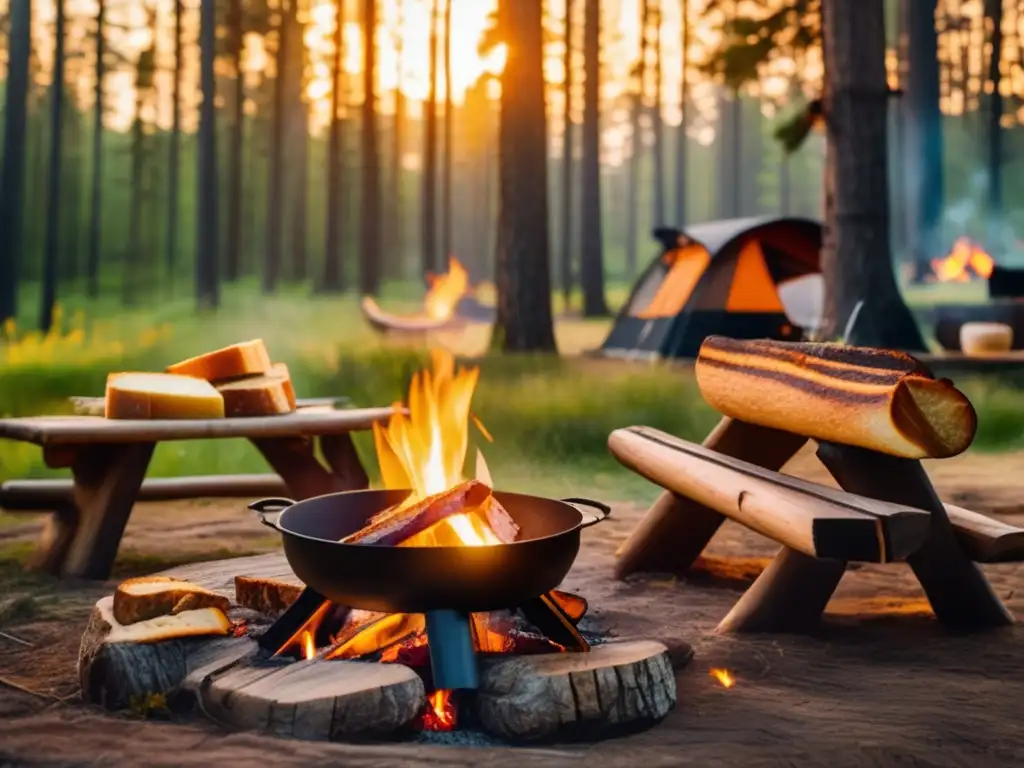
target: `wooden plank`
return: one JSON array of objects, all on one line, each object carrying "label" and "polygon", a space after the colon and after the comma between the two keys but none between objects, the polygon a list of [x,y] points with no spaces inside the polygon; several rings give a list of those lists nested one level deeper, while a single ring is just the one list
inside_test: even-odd
[{"label": "wooden plank", "polygon": [[1024,530],[1009,524],[955,505],[944,504],[945,509],[954,528],[959,544],[973,561],[984,563],[1015,562],[1024,562]]},{"label": "wooden plank", "polygon": [[62,444],[153,442],[175,440],[227,438],[269,438],[329,435],[370,429],[373,423],[388,419],[395,412],[392,407],[333,411],[326,413],[295,413],[268,417],[234,418],[207,420],[109,420],[101,417],[83,416],[44,416],[4,419],[0,421],[0,437],[30,442],[41,445]]},{"label": "wooden plank", "polygon": [[[621,579],[639,571],[683,573],[690,567],[725,520],[724,516],[690,499],[667,491],[661,495],[620,548],[615,568],[615,577]],[[725,417],[703,442],[704,447],[772,470],[779,470],[806,442],[806,438],[786,432],[761,427]]]},{"label": "wooden plank", "polygon": [[926,512],[848,494],[772,472],[648,428],[636,427],[612,432],[608,447],[620,462],[659,485],[694,500],[786,546],[813,557],[874,562],[901,560],[918,548],[929,533],[929,517]]},{"label": "wooden plank", "polygon": [[928,540],[907,560],[921,584],[938,619],[949,626],[967,629],[979,629],[1013,624],[1013,618],[996,595],[983,573],[967,556],[957,542],[948,516],[919,461],[888,456],[858,448],[821,442],[817,455],[842,488],[853,493],[868,494],[894,503],[910,505],[931,512],[931,525]]},{"label": "wooden plank", "polygon": [[[220,475],[154,478],[144,480],[135,501],[165,501],[208,497],[213,498],[248,498],[280,496],[287,492],[286,485],[280,476],[273,474],[251,474],[247,475]],[[54,505],[73,498],[74,484],[71,478],[54,479],[10,480],[0,485],[0,507],[10,511],[49,511],[54,509]]]}]

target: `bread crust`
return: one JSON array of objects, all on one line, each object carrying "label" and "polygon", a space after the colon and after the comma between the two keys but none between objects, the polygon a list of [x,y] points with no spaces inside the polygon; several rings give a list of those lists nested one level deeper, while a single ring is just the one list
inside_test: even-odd
[{"label": "bread crust", "polygon": [[225,613],[230,605],[229,598],[188,582],[170,577],[159,576],[127,579],[118,586],[113,597],[113,616],[120,625],[129,625],[161,616],[175,615],[187,611],[214,607]]},{"label": "bread crust", "polygon": [[255,375],[264,375],[271,369],[272,363],[266,347],[262,339],[255,339],[229,346],[184,360],[167,367],[166,372],[192,376],[210,381],[217,381]]},{"label": "bread crust", "polygon": [[903,352],[825,344],[739,340],[715,336],[705,339],[696,362],[697,382],[706,401],[723,415],[767,427],[789,431],[816,439],[852,445],[907,458],[945,458],[967,450],[977,430],[977,415],[968,399],[946,379],[937,380],[923,364]]}]

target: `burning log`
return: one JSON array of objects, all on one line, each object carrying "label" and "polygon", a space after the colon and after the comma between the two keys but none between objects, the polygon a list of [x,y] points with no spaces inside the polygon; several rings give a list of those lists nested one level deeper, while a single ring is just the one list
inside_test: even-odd
[{"label": "burning log", "polygon": [[739,340],[711,335],[703,344],[694,370],[704,399],[721,414],[756,425],[797,433],[815,439],[857,446],[890,455],[908,458],[947,458],[963,452],[971,445],[977,428],[977,415],[969,400],[946,379],[936,380],[918,360],[899,352],[836,345]]},{"label": "burning log", "polygon": [[489,487],[476,481],[468,481],[440,493],[433,495],[408,505],[399,505],[373,516],[364,527],[343,539],[343,543],[354,543],[398,546],[435,525],[454,516],[469,513],[479,514],[486,504],[485,517],[491,529],[502,543],[511,543],[518,532],[518,527],[505,510],[495,500]]}]

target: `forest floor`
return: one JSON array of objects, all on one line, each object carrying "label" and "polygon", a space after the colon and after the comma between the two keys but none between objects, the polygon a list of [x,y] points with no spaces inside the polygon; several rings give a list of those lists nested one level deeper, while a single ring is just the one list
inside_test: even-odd
[{"label": "forest floor", "polygon": [[[279,546],[238,502],[211,501],[140,505],[130,520],[114,580],[105,584],[62,584],[20,571],[19,561],[39,531],[40,518],[9,519],[0,531],[0,595],[0,765],[204,766],[213,764],[307,766],[312,763],[379,767],[396,765],[513,766],[529,760],[551,766],[793,766],[973,766],[1021,764],[1024,759],[1024,731],[1019,722],[1019,703],[1024,692],[1024,630],[1019,627],[978,635],[955,635],[938,628],[907,566],[865,566],[849,571],[828,609],[827,622],[812,636],[717,636],[711,630],[775,552],[771,542],[730,523],[716,536],[701,567],[685,579],[653,574],[619,583],[610,578],[615,549],[647,506],[631,494],[619,494],[612,520],[585,532],[584,546],[563,587],[586,596],[599,623],[616,635],[656,638],[676,651],[692,645],[695,657],[677,671],[678,705],[664,722],[644,732],[595,745],[557,744],[538,749],[492,749],[414,744],[359,745],[303,743],[254,734],[228,734],[197,718],[169,722],[106,714],[80,704],[75,669],[79,639],[93,602],[126,575],[164,569],[178,563],[278,550]],[[1018,476],[1024,453],[972,454],[929,464],[928,469],[943,498],[1017,524],[1024,524],[1024,504]],[[998,595],[1019,615],[1024,613],[1024,565],[985,566]],[[825,471],[806,451],[786,466],[789,473],[827,483]],[[711,668],[727,668],[737,679],[734,687],[725,690],[708,674]]]}]

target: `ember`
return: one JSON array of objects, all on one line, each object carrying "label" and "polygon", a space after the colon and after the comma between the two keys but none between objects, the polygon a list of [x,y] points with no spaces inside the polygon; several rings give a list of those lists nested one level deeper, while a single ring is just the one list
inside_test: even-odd
[{"label": "ember", "polygon": [[708,674],[715,679],[725,688],[732,688],[735,684],[735,679],[731,673],[726,669],[712,668]]},{"label": "ember", "polygon": [[979,245],[965,236],[957,239],[948,255],[944,258],[932,260],[931,264],[936,280],[940,282],[967,282],[976,277],[987,278],[991,276],[994,266],[994,262],[991,256]]},{"label": "ember", "polygon": [[453,692],[448,690],[438,690],[428,695],[428,706],[423,717],[422,724],[423,730],[434,731],[453,731],[457,726],[457,712],[453,697]]}]

